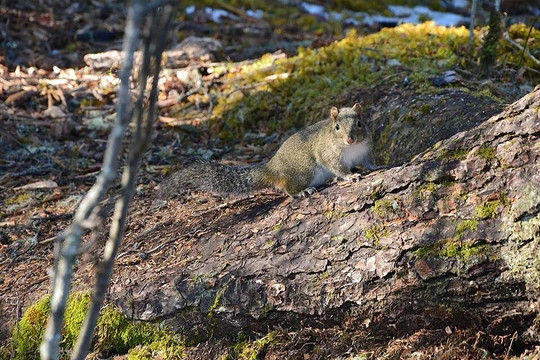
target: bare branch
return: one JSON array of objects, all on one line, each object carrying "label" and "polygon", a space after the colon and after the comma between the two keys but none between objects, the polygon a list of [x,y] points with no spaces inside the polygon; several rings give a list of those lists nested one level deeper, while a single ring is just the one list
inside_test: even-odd
[{"label": "bare branch", "polygon": [[515,40],[511,39],[509,34],[507,30],[506,29],[503,33],[503,38],[514,47],[519,50],[523,52],[526,56],[538,66],[540,67],[540,60],[539,60],[531,54],[527,48],[521,45],[517,42]]},{"label": "bare branch", "polygon": [[[72,356],[72,360],[84,360],[87,355],[93,331],[97,323],[100,309],[103,303],[104,297],[109,284],[117,252],[122,240],[129,206],[135,186],[137,174],[140,162],[148,143],[151,133],[152,126],[155,116],[155,109],[157,98],[157,88],[161,66],[161,59],[167,32],[172,15],[173,6],[165,5],[161,10],[153,8],[151,18],[147,24],[144,48],[144,55],[139,78],[139,96],[133,116],[136,120],[135,134],[131,144],[128,162],[122,177],[122,194],[116,204],[108,240],[105,247],[104,257],[99,269],[97,277],[97,282],[89,312],[86,318],[79,336]],[[152,71],[152,85],[150,93],[148,106],[144,107],[145,91],[150,71]],[[147,108],[146,114],[142,109]]]},{"label": "bare branch", "polygon": [[471,10],[471,14],[469,30],[470,31],[469,36],[469,50],[471,54],[474,49],[474,35],[475,21],[477,14],[478,4],[478,0],[474,0],[472,1]]},{"label": "bare branch", "polygon": [[73,224],[65,231],[65,239],[61,249],[58,254],[59,258],[56,263],[53,279],[53,290],[51,300],[51,311],[42,343],[40,347],[41,359],[46,360],[56,360],[59,355],[59,346],[66,304],[71,286],[71,279],[75,260],[82,236],[85,230],[84,225],[96,206],[103,197],[112,181],[116,176],[118,164],[118,156],[128,123],[131,118],[131,103],[129,87],[129,80],[133,64],[133,55],[138,46],[139,32],[138,25],[141,20],[145,3],[141,0],[134,0],[128,14],[123,50],[126,55],[123,69],[120,75],[121,83],[118,94],[117,117],[115,125],[109,138],[104,160],[103,168],[95,183],[82,201],[74,216]]}]

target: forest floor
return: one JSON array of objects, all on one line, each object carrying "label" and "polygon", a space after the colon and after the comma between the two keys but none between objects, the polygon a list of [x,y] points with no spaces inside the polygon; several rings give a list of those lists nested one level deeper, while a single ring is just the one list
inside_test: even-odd
[{"label": "forest floor", "polygon": [[[122,6],[64,2],[51,11],[45,2],[16,9],[0,9],[10,24],[2,24],[4,57],[0,60],[0,226],[0,344],[5,345],[15,324],[28,306],[50,291],[49,277],[57,235],[69,226],[75,209],[98,175],[115,113],[115,92],[119,81],[114,70],[104,71],[85,66],[84,55],[119,48],[125,14]],[[158,186],[185,155],[219,159],[230,164],[248,164],[267,160],[297,124],[296,114],[288,115],[291,121],[288,125],[255,123],[222,125],[216,123],[221,105],[217,97],[264,86],[272,93],[272,76],[283,74],[280,63],[297,55],[297,47],[322,48],[345,37],[343,29],[320,28],[304,14],[300,23],[292,22],[279,27],[242,11],[223,23],[212,22],[209,13],[199,12],[190,17],[184,13],[179,17],[175,42],[189,35],[219,37],[224,46],[209,61],[192,60],[188,68],[181,71],[164,70],[160,96],[159,112],[150,149],[146,154],[112,283],[115,288],[127,282],[156,281],[182,267],[184,251],[204,233],[225,231],[230,227],[247,225],[260,215],[291,200],[287,197],[270,189],[220,208],[227,199],[200,194],[184,197],[161,198]],[[491,78],[477,79],[465,67],[459,66],[458,80],[426,89],[424,84],[447,74],[445,69],[417,78],[422,69],[386,60],[370,62],[369,68],[383,72],[369,84],[347,84],[331,99],[341,106],[357,101],[373,107],[368,111],[378,140],[387,140],[388,117],[392,114],[403,123],[434,124],[445,131],[430,133],[430,142],[405,150],[396,149],[396,143],[386,142],[387,154],[378,153],[378,161],[393,165],[403,163],[440,140],[481,123],[533,88],[536,71],[529,66],[510,72],[514,64],[504,63]],[[330,352],[344,359],[354,353],[363,357],[444,356],[449,359],[482,358],[483,334],[466,331],[423,331],[389,341],[366,343],[361,332],[349,335],[340,330],[307,328],[293,333],[280,333],[274,345],[265,350],[267,359],[298,358],[322,358]],[[103,219],[97,234],[85,234],[83,246],[85,250],[77,264],[74,288],[87,289],[93,282],[92,275],[100,256],[108,221]],[[263,68],[266,61],[271,69],[263,73],[265,84],[260,86],[260,77],[239,85],[239,91],[230,84],[235,73],[247,78],[246,69],[254,64]],[[218,342],[189,350],[192,357],[204,359],[227,354],[226,344]],[[101,212],[106,218],[119,188],[117,181],[102,204]],[[309,116],[308,122],[321,117],[327,107],[326,102]],[[281,107],[270,108],[265,114],[279,122]],[[509,81],[518,71],[523,71],[518,81]],[[496,348],[498,339],[490,339],[491,349]],[[451,116],[461,122],[445,121]],[[236,108],[230,116],[238,116]]]}]

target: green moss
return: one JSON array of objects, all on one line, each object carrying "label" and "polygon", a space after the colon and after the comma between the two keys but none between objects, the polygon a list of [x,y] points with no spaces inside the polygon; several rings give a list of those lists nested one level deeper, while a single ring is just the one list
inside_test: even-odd
[{"label": "green moss", "polygon": [[460,241],[450,240],[443,244],[438,254],[442,257],[451,258],[456,258],[463,261],[466,261],[473,257],[481,254],[486,252],[487,245],[478,245],[462,244]]},{"label": "green moss", "polygon": [[432,20],[432,19],[429,15],[425,14],[423,14],[423,13],[419,15],[418,20],[418,21],[423,23],[424,22]]},{"label": "green moss", "polygon": [[[185,346],[183,341],[166,328],[162,329],[155,325],[142,321],[133,321],[128,318],[114,306],[108,305],[102,311],[96,329],[94,351],[104,354],[123,354],[128,353],[128,359],[149,359],[157,357],[179,359],[184,352]],[[152,354],[152,357],[143,357],[148,353]]]},{"label": "green moss", "polygon": [[66,305],[65,321],[63,335],[63,347],[68,348],[72,348],[75,344],[78,335],[90,306],[91,298],[90,294],[87,292],[77,292],[70,296]]},{"label": "green moss", "polygon": [[324,213],[324,215],[325,217],[330,220],[331,219],[337,219],[345,216],[345,214],[346,213],[332,210],[329,210]]},{"label": "green moss", "polygon": [[430,104],[423,104],[419,109],[419,110],[422,114],[426,114],[432,111],[432,108]]},{"label": "green moss", "polygon": [[[92,351],[101,354],[125,354],[129,350],[138,346],[150,346],[161,354],[178,354],[182,352],[184,347],[183,342],[173,336],[172,332],[166,329],[160,329],[156,326],[146,322],[130,320],[114,306],[109,305],[102,309],[96,328],[92,344]],[[15,350],[15,359],[26,360],[39,359],[39,348],[50,311],[50,297],[49,295],[28,308],[13,332],[12,343]],[[89,308],[92,296],[87,292],[77,292],[71,294],[66,305],[65,320],[62,334],[61,349],[61,358],[67,358],[69,351],[74,345]]]},{"label": "green moss", "polygon": [[378,245],[381,239],[388,236],[390,234],[386,226],[382,225],[371,225],[365,232],[365,237],[376,245]]},{"label": "green moss", "polygon": [[[371,70],[372,62],[363,60],[383,61],[395,59],[410,68],[422,68],[427,75],[421,83],[430,85],[429,77],[439,73],[442,66],[431,59],[444,55],[445,63],[442,68],[450,68],[468,39],[468,31],[464,28],[454,28],[438,27],[432,21],[421,25],[406,24],[390,29],[384,29],[377,33],[366,36],[359,36],[354,32],[350,32],[343,40],[335,42],[326,47],[315,49],[299,49],[299,55],[288,58],[276,59],[266,56],[252,64],[244,65],[237,72],[232,72],[225,77],[224,84],[230,84],[247,90],[231,92],[230,96],[219,96],[219,102],[212,110],[212,120],[219,130],[232,133],[236,139],[248,130],[268,131],[270,123],[275,123],[276,130],[286,130],[312,123],[326,117],[329,108],[333,105],[332,100],[354,88],[372,85],[384,77],[389,82],[400,82],[400,77],[393,76],[399,69],[384,66],[378,73]],[[272,74],[280,77],[267,80]]]},{"label": "green moss", "polygon": [[211,319],[213,319],[214,315],[214,311],[220,307],[221,305],[221,301],[224,294],[227,289],[227,287],[222,287],[217,293],[213,303],[209,309],[208,312],[208,317]]},{"label": "green moss", "polygon": [[386,165],[390,164],[391,160],[391,150],[390,152],[391,147],[390,145],[391,139],[390,135],[391,135],[391,125],[386,125],[375,143],[375,154],[381,159],[382,163]]},{"label": "green moss", "polygon": [[413,200],[419,200],[425,197],[428,197],[435,193],[438,188],[437,184],[433,182],[426,182],[413,191],[411,195]]},{"label": "green moss", "polygon": [[431,244],[424,246],[420,247],[412,252],[411,256],[417,259],[422,259],[432,255],[436,254],[438,250],[440,247],[439,243],[434,243],[436,244]]},{"label": "green moss", "polygon": [[496,150],[488,145],[483,145],[478,151],[479,156],[485,160],[489,162],[492,162],[496,157]]},{"label": "green moss", "polygon": [[426,191],[431,193],[437,190],[437,184],[436,184],[432,182],[427,182],[420,186],[419,189],[422,191]]},{"label": "green moss", "polygon": [[270,345],[276,343],[277,332],[274,331],[269,333],[263,337],[255,340],[251,341],[244,336],[239,336],[240,339],[234,348],[238,359],[247,360],[253,360],[262,359],[264,353]]},{"label": "green moss", "polygon": [[464,160],[467,156],[469,150],[465,149],[455,149],[457,150],[449,151],[445,151],[441,154],[440,158],[442,159],[459,160]]},{"label": "green moss", "polygon": [[32,198],[32,196],[31,192],[27,192],[8,198],[5,203],[8,205],[15,205],[25,203],[31,200]]},{"label": "green moss", "polygon": [[470,231],[474,231],[478,230],[478,224],[479,224],[477,219],[469,219],[459,222],[456,226],[455,235],[453,236],[457,239],[461,239],[461,238],[465,232]]},{"label": "green moss", "polygon": [[16,348],[15,355],[15,360],[24,360],[39,359],[39,346],[42,340],[50,309],[50,297],[48,296],[43,298],[28,308],[14,330],[13,334],[12,341]]},{"label": "green moss", "polygon": [[174,360],[183,359],[185,356],[185,346],[182,340],[171,332],[167,331],[161,331],[158,337],[148,345],[139,345],[131,349],[128,353],[127,360],[140,360],[163,359],[169,359]]},{"label": "green moss", "polygon": [[273,231],[278,231],[284,226],[285,222],[283,221],[282,221],[278,223],[273,226]]},{"label": "green moss", "polygon": [[445,239],[436,243],[421,247],[411,253],[412,256],[417,259],[421,259],[432,256],[438,256],[444,258],[455,258],[465,262],[476,256],[486,253],[488,249],[487,245],[481,244],[473,244],[463,243],[456,239]]},{"label": "green moss", "polygon": [[390,213],[395,213],[399,208],[399,207],[396,200],[382,199],[380,200],[376,200],[374,203],[373,212],[380,217],[384,218]]},{"label": "green moss", "polygon": [[496,101],[502,104],[503,102],[503,100],[492,93],[490,89],[489,88],[485,88],[481,90],[474,93],[481,96],[484,96]]},{"label": "green moss", "polygon": [[402,118],[402,120],[406,122],[410,122],[412,123],[416,121],[416,118],[414,114],[410,112],[407,112]]},{"label": "green moss", "polygon": [[488,201],[483,204],[479,205],[475,207],[475,211],[478,218],[483,219],[487,219],[492,218],[496,216],[499,208],[502,204],[501,200],[495,200],[491,201]]}]

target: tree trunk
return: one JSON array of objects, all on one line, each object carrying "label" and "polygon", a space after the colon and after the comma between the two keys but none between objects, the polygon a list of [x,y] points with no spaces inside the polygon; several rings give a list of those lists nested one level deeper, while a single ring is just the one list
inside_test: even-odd
[{"label": "tree trunk", "polygon": [[[442,141],[404,165],[371,173],[359,182],[334,185],[306,199],[275,198],[263,194],[229,206],[236,209],[221,217],[220,209],[187,219],[173,218],[139,236],[138,241],[159,237],[180,244],[174,253],[179,259],[179,265],[159,268],[160,274],[134,283],[126,280],[126,272],[119,271],[123,280],[113,286],[112,296],[132,317],[145,320],[165,319],[169,325],[192,332],[199,327],[217,337],[242,331],[264,332],[274,328],[293,330],[309,326],[324,329],[336,327],[350,331],[361,331],[373,339],[386,340],[409,335],[421,329],[445,329],[450,332],[462,329],[473,329],[488,335],[506,337],[499,352],[504,352],[512,338],[513,352],[540,343],[538,318],[540,287],[540,116],[540,86],[534,91],[475,128]],[[208,221],[219,216],[219,221]]]}]

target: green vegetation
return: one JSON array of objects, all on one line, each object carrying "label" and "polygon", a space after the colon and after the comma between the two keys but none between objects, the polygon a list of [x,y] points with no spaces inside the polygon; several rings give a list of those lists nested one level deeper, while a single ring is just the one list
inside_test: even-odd
[{"label": "green vegetation", "polygon": [[385,225],[371,225],[365,232],[365,237],[376,245],[378,245],[381,239],[385,237],[389,236],[389,232]]},{"label": "green vegetation", "polygon": [[501,200],[492,200],[494,201],[489,201],[475,207],[475,211],[478,218],[483,219],[487,219],[492,218],[496,216],[499,208],[502,204]]},{"label": "green vegetation", "polygon": [[386,218],[389,215],[394,214],[398,212],[400,208],[398,201],[395,199],[379,199],[381,200],[376,200],[374,203],[373,212],[378,216],[382,218]]},{"label": "green vegetation", "polygon": [[476,231],[478,228],[478,224],[479,224],[477,219],[466,219],[468,220],[463,220],[456,225],[455,235],[455,238],[459,240],[466,231]]},{"label": "green vegetation", "polygon": [[16,346],[15,357],[16,360],[39,359],[39,346],[43,338],[43,335],[50,310],[50,297],[45,297],[28,308],[14,330],[12,338],[12,346]]},{"label": "green vegetation", "polygon": [[234,347],[234,349],[238,359],[245,360],[254,360],[261,359],[263,354],[267,349],[270,345],[276,343],[276,338],[277,332],[274,331],[267,334],[263,337],[253,341],[250,341],[249,338],[240,334],[239,339],[237,343]]},{"label": "green vegetation", "polygon": [[425,258],[431,256],[438,256],[444,258],[454,258],[463,261],[469,260],[473,257],[485,253],[488,249],[487,245],[481,244],[473,244],[463,243],[457,239],[445,239],[433,244],[423,246],[412,252],[412,256],[418,259]]},{"label": "green vegetation", "polygon": [[[92,344],[92,352],[107,355],[128,353],[128,360],[151,359],[157,356],[169,359],[181,359],[185,347],[183,341],[167,329],[161,329],[156,326],[146,322],[130,320],[114,306],[108,305],[101,311]],[[11,345],[17,360],[26,360],[39,359],[39,348],[50,311],[50,295],[42,299],[28,308],[14,330],[12,336]],[[71,295],[67,304],[63,335],[61,357],[68,358],[69,351],[74,345],[77,337],[89,308],[91,298],[89,292],[79,292]],[[2,354],[2,359],[9,358]]]},{"label": "green vegetation", "polygon": [[466,261],[473,257],[483,253],[487,250],[487,245],[471,245],[466,243],[462,245],[460,241],[450,240],[445,243],[439,251],[439,256],[447,258],[456,258],[463,261]]},{"label": "green vegetation", "polygon": [[[266,55],[254,63],[242,67],[240,72],[227,74],[227,82],[239,86],[253,87],[251,92],[236,91],[229,96],[222,96],[213,110],[212,117],[221,127],[222,133],[238,137],[246,130],[256,127],[263,131],[280,129],[285,130],[317,121],[325,116],[331,100],[346,92],[348,88],[372,85],[380,79],[402,70],[387,66],[377,72],[371,71],[372,63],[392,59],[397,60],[405,66],[413,68],[422,68],[424,73],[433,75],[458,64],[462,47],[467,43],[468,31],[464,28],[449,28],[436,26],[432,21],[421,25],[406,24],[390,29],[384,29],[377,33],[366,36],[358,36],[353,30],[342,40],[318,49],[300,49],[298,56],[279,59]],[[268,80],[269,75],[286,75],[272,80]],[[399,77],[393,77],[386,81],[401,81]],[[429,84],[427,76],[424,83]]]},{"label": "green vegetation", "polygon": [[227,287],[222,287],[217,293],[213,303],[209,309],[208,312],[208,317],[211,319],[213,319],[214,315],[214,311],[221,306],[221,301],[224,294],[227,289]]},{"label": "green vegetation", "polygon": [[441,156],[441,158],[445,159],[458,160],[464,160],[467,156],[469,150],[465,149],[456,149],[458,150],[448,151],[444,152]]},{"label": "green vegetation", "polygon": [[496,157],[496,150],[488,145],[484,145],[478,151],[479,156],[484,159],[488,162],[491,163]]},{"label": "green vegetation", "polygon": [[5,205],[15,205],[25,203],[31,200],[32,198],[32,193],[30,192],[24,192],[24,193],[12,197],[7,199],[5,203],[7,204]]},{"label": "green vegetation", "polygon": [[345,216],[346,214],[343,212],[333,210],[329,210],[324,213],[325,218],[329,219],[337,219]]},{"label": "green vegetation", "polygon": [[432,106],[428,104],[423,104],[419,109],[420,113],[425,114],[426,114],[432,111]]}]

